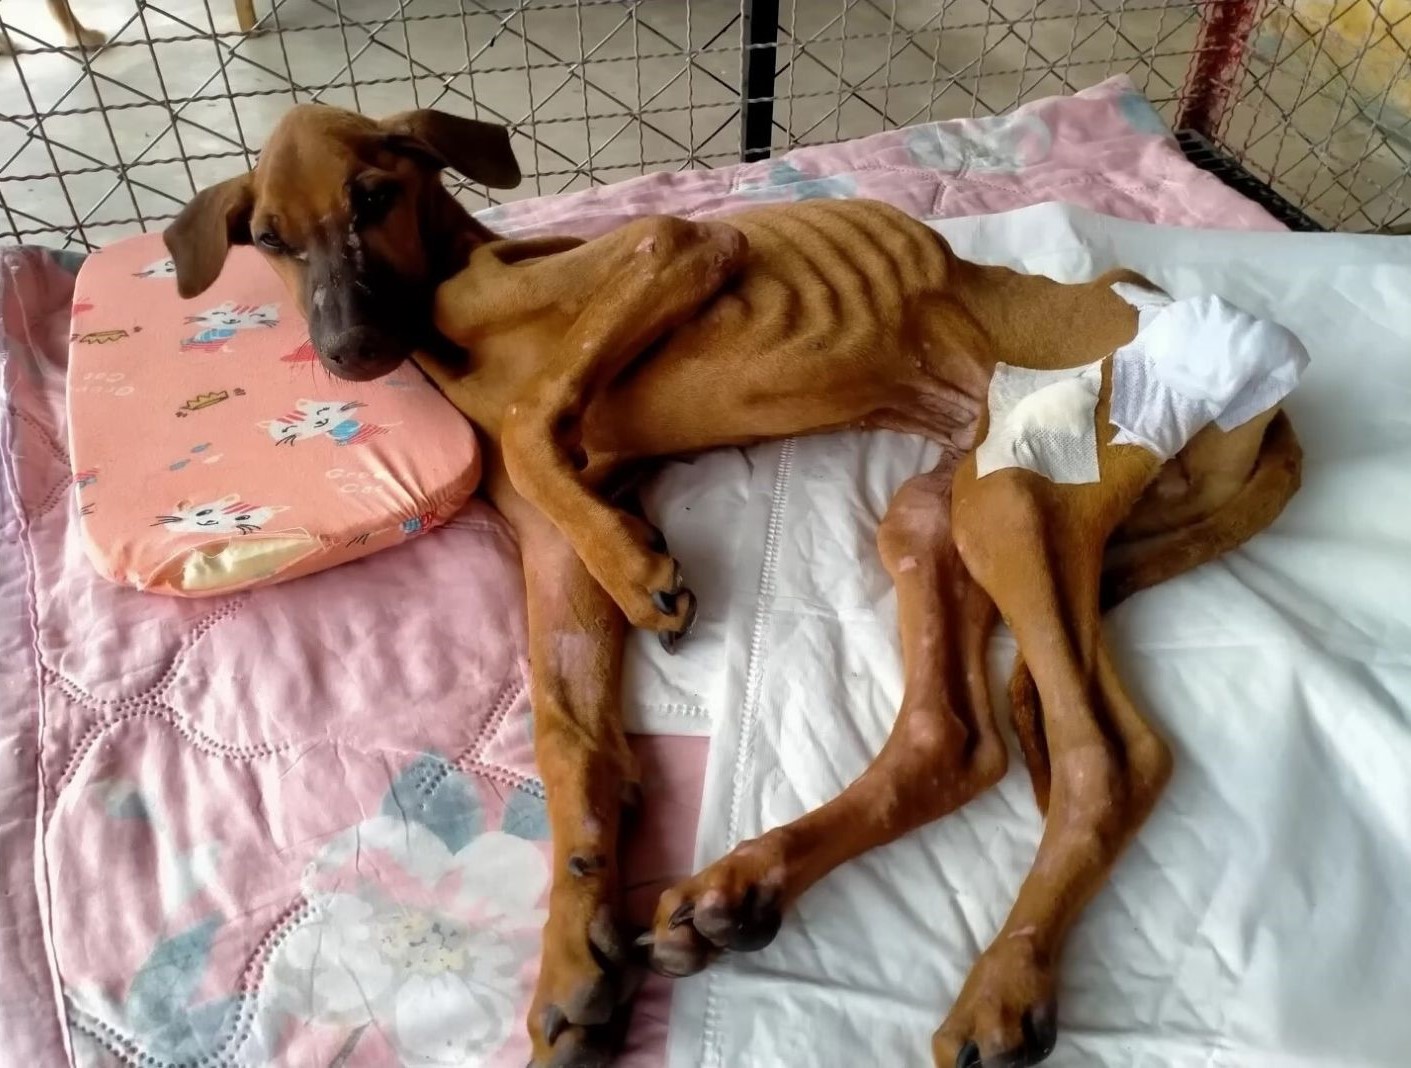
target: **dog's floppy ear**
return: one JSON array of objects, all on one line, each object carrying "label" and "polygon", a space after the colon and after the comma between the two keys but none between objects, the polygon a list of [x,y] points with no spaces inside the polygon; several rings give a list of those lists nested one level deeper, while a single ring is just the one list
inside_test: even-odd
[{"label": "dog's floppy ear", "polygon": [[510,144],[509,131],[505,127],[430,109],[420,109],[394,115],[382,122],[395,150],[421,157],[425,162],[437,167],[450,166],[471,180],[495,188],[508,189],[518,186],[522,176]]},{"label": "dog's floppy ear", "polygon": [[175,268],[178,292],[184,298],[194,297],[207,289],[219,276],[231,244],[251,244],[249,227],[253,203],[250,177],[247,173],[201,190],[183,209],[172,224],[163,233],[163,241],[171,255]]}]

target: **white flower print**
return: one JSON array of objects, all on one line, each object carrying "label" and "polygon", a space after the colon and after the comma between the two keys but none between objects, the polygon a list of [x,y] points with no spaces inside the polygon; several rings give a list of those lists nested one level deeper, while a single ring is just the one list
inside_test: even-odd
[{"label": "white flower print", "polygon": [[264,988],[273,1005],[304,1020],[350,1027],[375,1026],[409,1068],[478,1065],[507,1042],[525,992],[526,966],[536,954],[544,912],[536,906],[548,881],[548,867],[540,846],[499,830],[481,833],[453,854],[442,838],[419,822],[381,815],[360,824],[332,840],[305,872],[306,896],[315,913],[287,936],[272,955]]}]

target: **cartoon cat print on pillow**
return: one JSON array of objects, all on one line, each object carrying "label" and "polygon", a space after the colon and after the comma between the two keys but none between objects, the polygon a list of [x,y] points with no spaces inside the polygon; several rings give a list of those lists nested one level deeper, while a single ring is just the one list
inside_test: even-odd
[{"label": "cartoon cat print on pillow", "polygon": [[194,504],[184,501],[178,503],[171,514],[156,517],[155,525],[165,526],[168,531],[178,534],[235,534],[246,535],[260,530],[275,515],[288,509],[282,506],[254,506],[242,500],[238,494],[230,494],[215,501]]},{"label": "cartoon cat print on pillow", "polygon": [[225,344],[240,331],[279,325],[278,304],[248,305],[227,301],[196,316],[187,316],[186,323],[200,327],[197,332],[181,341],[181,351],[229,351]]},{"label": "cartoon cat print on pillow", "polygon": [[134,273],[134,277],[143,278],[175,278],[175,263],[170,257],[150,263],[140,270]]},{"label": "cartoon cat print on pillow", "polygon": [[342,402],[301,399],[296,402],[295,409],[274,420],[258,424],[267,431],[277,445],[293,444],[297,442],[327,436],[340,446],[357,445],[386,432],[389,427],[362,422],[349,414],[366,405],[359,401]]}]

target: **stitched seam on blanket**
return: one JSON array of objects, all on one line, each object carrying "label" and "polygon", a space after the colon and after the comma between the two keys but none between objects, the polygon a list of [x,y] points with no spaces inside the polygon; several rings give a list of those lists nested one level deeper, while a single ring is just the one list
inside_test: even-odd
[{"label": "stitched seam on blanket", "polygon": [[[65,767],[58,784],[58,792],[62,792],[70,783],[90,752],[103,736],[122,725],[141,719],[153,719],[171,726],[190,744],[204,754],[228,759],[247,760],[275,756],[295,748],[293,742],[242,746],[232,745],[210,735],[189,721],[185,714],[167,702],[156,698],[146,698],[138,705],[94,723],[84,734]],[[93,712],[101,712],[91,696],[71,685],[68,680],[46,669],[45,675],[71,699]]]},{"label": "stitched seam on blanket", "polygon": [[634,703],[632,707],[640,713],[647,713],[698,718],[705,718],[709,717],[709,712],[704,706],[679,703]]},{"label": "stitched seam on blanket", "polygon": [[[18,471],[12,464],[16,439],[10,418],[0,415],[0,492],[6,496],[16,522],[16,543],[24,570],[24,622],[29,628],[30,671],[36,690],[34,832],[33,854],[34,886],[42,930],[42,947],[52,986],[51,990],[60,1042],[67,1060],[72,1061],[73,1053],[68,1028],[68,1020],[52,933],[53,902],[50,892],[45,845],[46,790],[40,741],[47,718],[46,692],[42,682],[42,662],[36,586],[37,570],[29,534],[31,527],[21,499]],[[9,383],[12,354],[5,342],[4,326],[0,323],[0,411],[20,415],[18,407],[11,402]],[[5,290],[5,273],[19,270],[0,253],[0,302]]]},{"label": "stitched seam on blanket", "polygon": [[[499,764],[492,764],[482,759],[483,751],[497,735],[512,710],[526,693],[526,685],[522,674],[508,682],[471,745],[450,762],[462,770],[481,774],[490,779],[513,788],[523,790],[542,800],[546,797],[542,781]],[[431,787],[437,787],[449,772],[449,764]]]},{"label": "stitched seam on blanket", "polygon": [[26,510],[30,513],[31,522],[37,520],[46,515],[58,505],[68,499],[67,490],[76,483],[72,475],[64,475],[34,508]]},{"label": "stitched seam on blanket", "polygon": [[16,408],[14,412],[15,417],[30,426],[34,431],[40,435],[43,443],[50,453],[63,464],[66,470],[70,465],[70,460],[67,452],[56,440],[51,433],[43,424],[28,413]]},{"label": "stitched seam on blanket", "polygon": [[141,1040],[120,1030],[66,998],[66,1003],[74,1016],[75,1026],[119,1060],[136,1068],[160,1065],[164,1068],[235,1068],[240,1064],[239,1053],[252,1033],[264,987],[261,981],[274,952],[287,936],[319,911],[319,907],[301,895],[285,908],[252,951],[239,979],[240,990],[235,1017],[217,1048],[210,1054],[177,1065],[173,1062],[160,1060],[145,1051]]},{"label": "stitched seam on blanket", "polygon": [[[780,451],[767,526],[760,582],[750,643],[738,749],[736,755],[727,829],[727,844],[732,846],[738,841],[745,777],[753,756],[755,729],[762,689],[763,667],[761,663],[769,620],[769,607],[774,601],[779,544],[796,440],[791,438],[784,441]],[[702,1065],[720,1065],[722,1056],[716,979],[719,971],[708,971],[702,1027]]]},{"label": "stitched seam on blanket", "polygon": [[202,638],[221,621],[235,616],[249,599],[248,591],[237,594],[191,624],[185,637],[160,677],[149,687],[136,693],[113,699],[100,698],[90,692],[79,682],[40,660],[44,671],[70,688],[96,710],[136,708],[152,703],[163,703],[160,695],[173,683],[185,657]]}]

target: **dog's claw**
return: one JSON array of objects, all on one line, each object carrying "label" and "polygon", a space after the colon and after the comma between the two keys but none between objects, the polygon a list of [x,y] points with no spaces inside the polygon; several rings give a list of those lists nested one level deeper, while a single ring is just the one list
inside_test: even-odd
[{"label": "dog's claw", "polygon": [[1054,1050],[1057,1040],[1057,1029],[1056,1010],[1052,1003],[1042,1004],[1025,1012],[1020,1020],[1025,1042],[1025,1052],[1030,1059],[1027,1063],[1036,1064],[1048,1057]]},{"label": "dog's claw", "polygon": [[693,593],[689,590],[682,590],[681,594],[688,599],[684,622],[680,630],[672,632],[668,631],[658,632],[659,641],[665,651],[669,654],[674,654],[680,642],[690,634],[695,623],[698,609],[698,603]]},{"label": "dog's claw", "polygon": [[955,1068],[981,1068],[982,1062],[979,1048],[977,1043],[971,1040],[962,1047],[956,1056]]},{"label": "dog's claw", "polygon": [[651,599],[655,608],[664,615],[674,615],[676,608],[676,594],[658,590],[651,593]]},{"label": "dog's claw", "polygon": [[668,919],[668,925],[669,929],[675,929],[692,920],[694,916],[695,902],[687,901],[678,906],[672,913]]},{"label": "dog's claw", "polygon": [[543,1032],[545,1040],[549,1045],[553,1045],[568,1025],[567,1017],[557,1005],[550,1005],[545,1009],[543,1019]]}]

